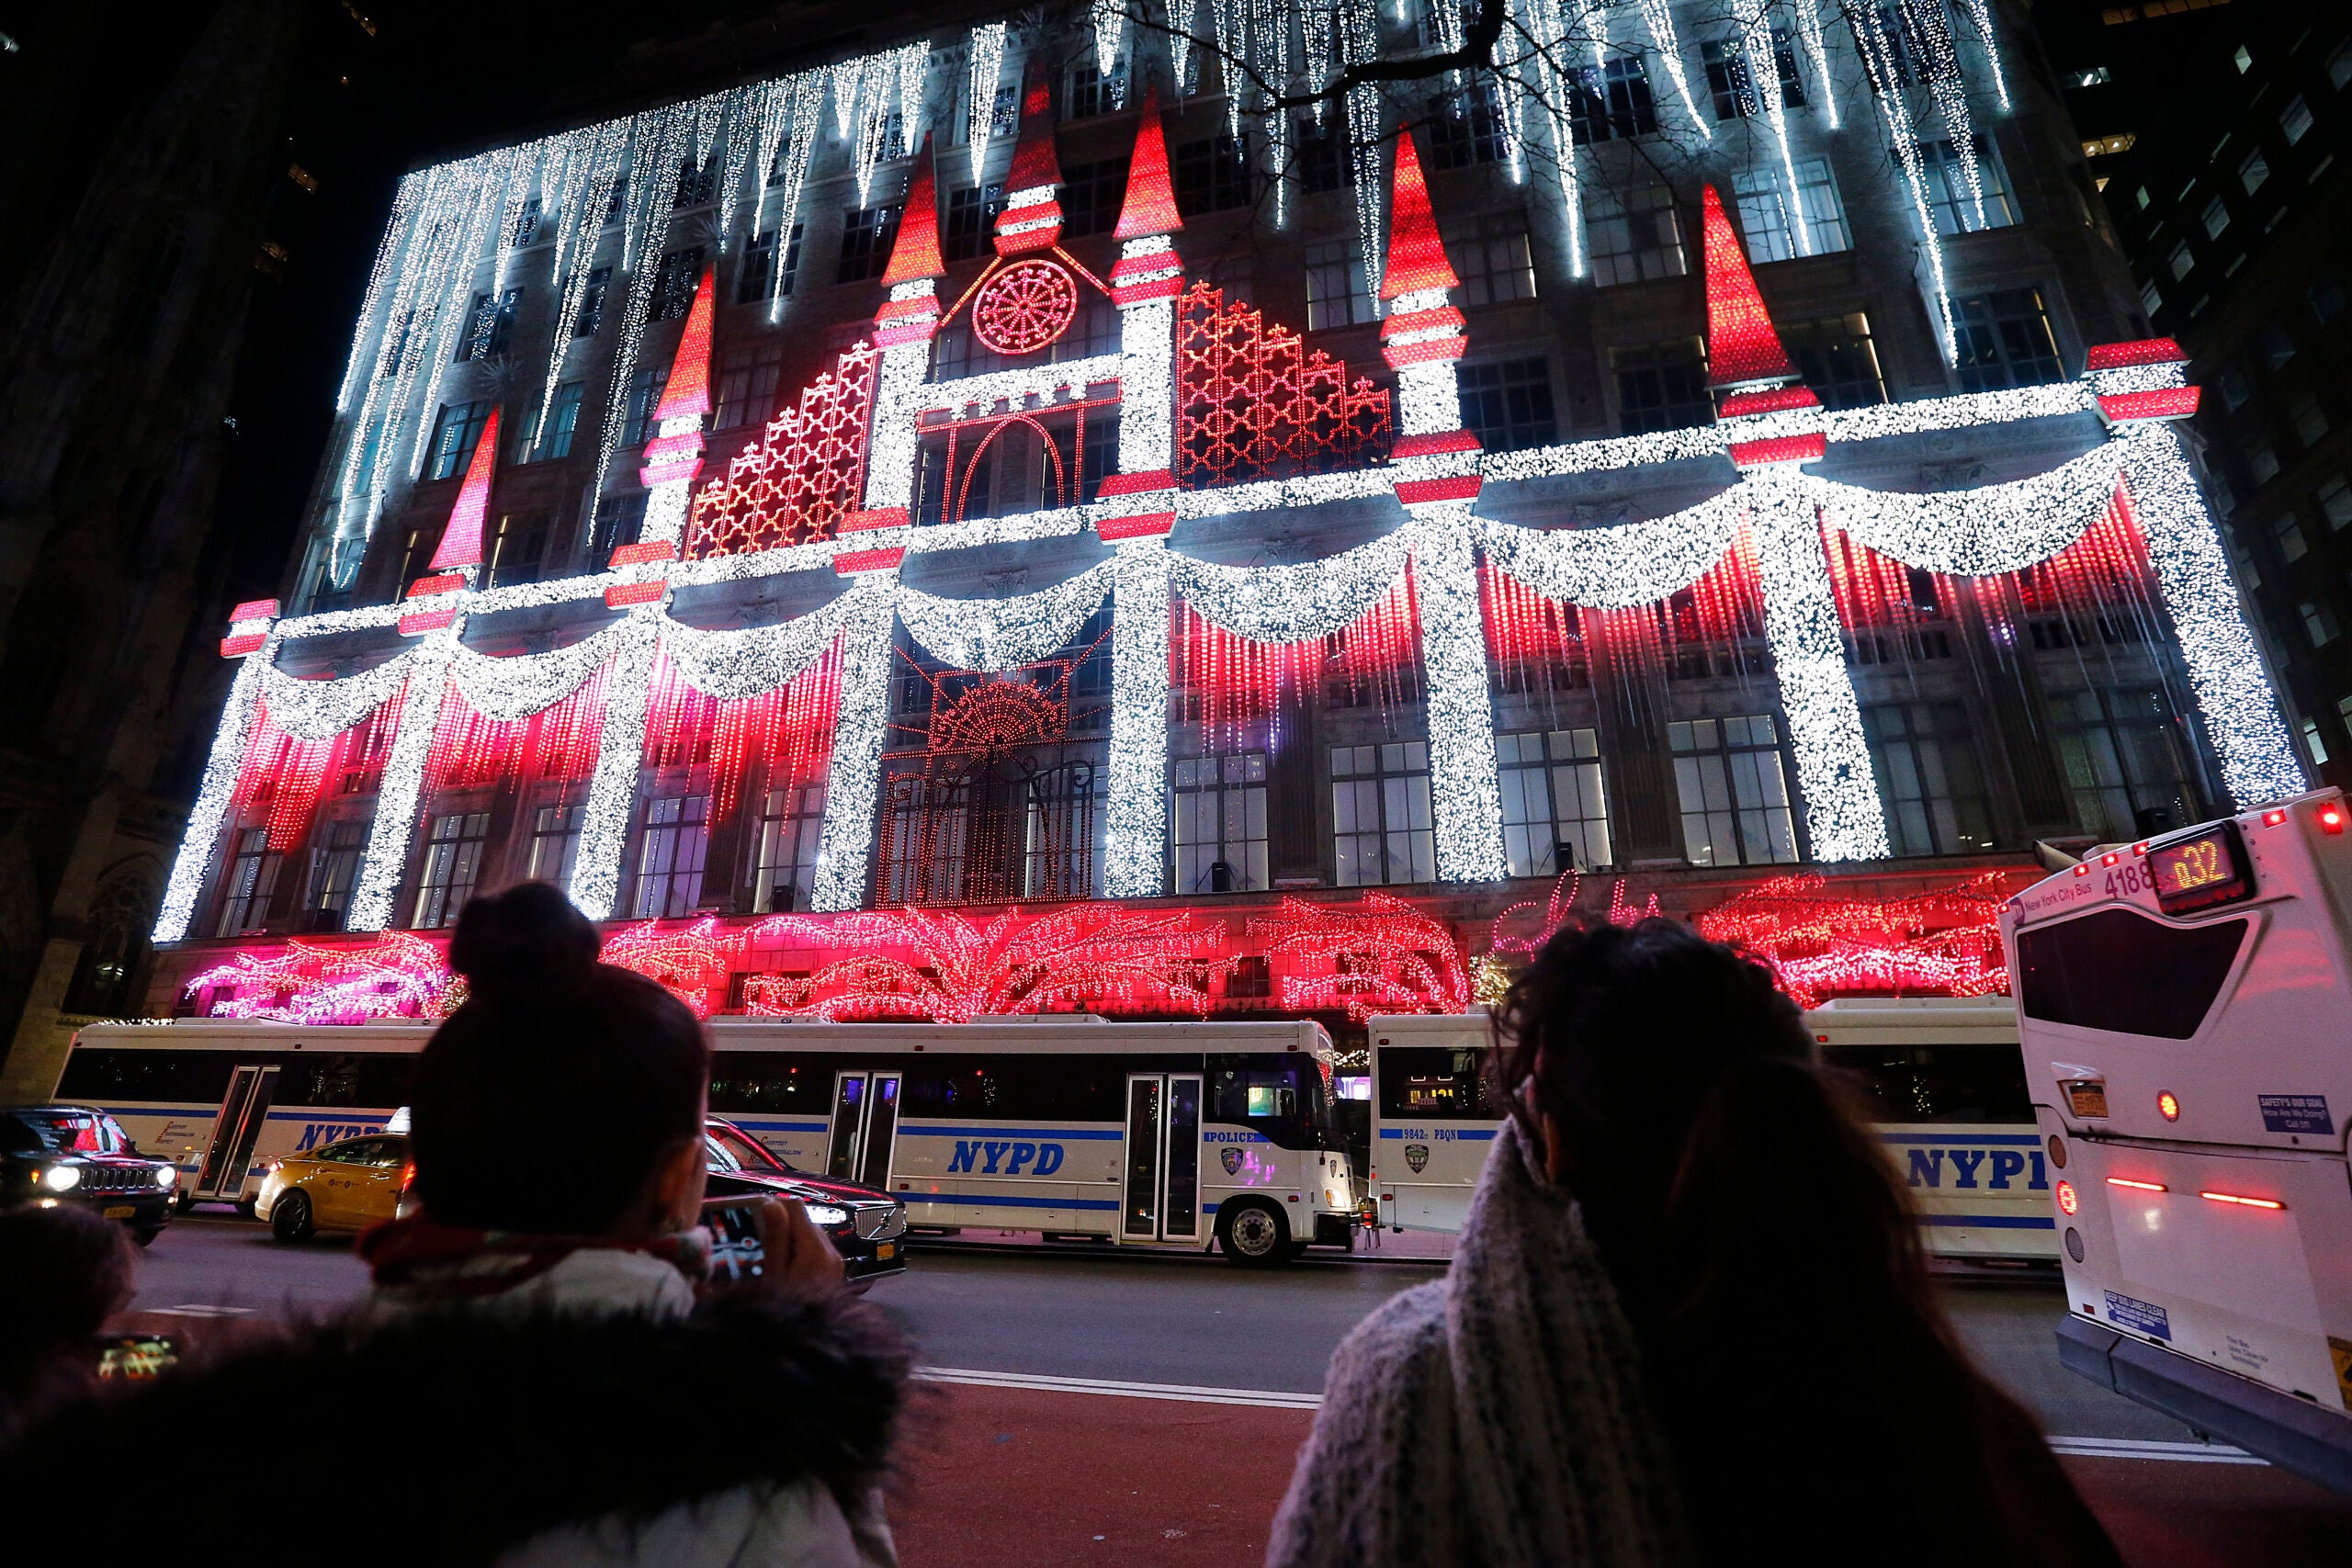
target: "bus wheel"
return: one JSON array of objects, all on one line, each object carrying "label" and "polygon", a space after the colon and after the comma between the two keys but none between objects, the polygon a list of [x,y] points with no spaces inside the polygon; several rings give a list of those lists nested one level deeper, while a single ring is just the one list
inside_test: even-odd
[{"label": "bus wheel", "polygon": [[311,1205],[307,1194],[298,1189],[283,1194],[274,1207],[270,1222],[274,1237],[281,1243],[298,1242],[310,1236],[315,1229]]},{"label": "bus wheel", "polygon": [[1292,1255],[1287,1223],[1280,1211],[1269,1204],[1250,1199],[1225,1203],[1219,1209],[1216,1232],[1223,1253],[1232,1263],[1247,1268],[1264,1268],[1288,1261]]}]

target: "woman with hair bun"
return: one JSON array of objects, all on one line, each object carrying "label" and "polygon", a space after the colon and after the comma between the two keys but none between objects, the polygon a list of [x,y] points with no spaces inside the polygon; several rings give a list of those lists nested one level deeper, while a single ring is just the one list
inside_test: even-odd
[{"label": "woman with hair bun", "polygon": [[[26,1520],[85,1521],[71,1502],[104,1472],[74,1460],[143,1432],[211,1430],[244,1444],[322,1421],[316,1438],[266,1444],[284,1473],[259,1478],[264,1508],[246,1487],[196,1487],[175,1500],[175,1524],[192,1535],[293,1550],[332,1539],[336,1557],[360,1563],[791,1564],[795,1568],[892,1568],[897,1559],[880,1502],[910,1371],[905,1351],[880,1317],[841,1288],[841,1259],[798,1206],[769,1200],[760,1217],[767,1270],[748,1288],[698,1298],[708,1045],[692,1011],[651,979],[599,962],[596,929],[551,886],[532,883],[466,905],[449,949],[470,994],[427,1043],[411,1115],[418,1213],[376,1227],[359,1244],[377,1286],[369,1303],[341,1319],[153,1382],[130,1397],[88,1403],[32,1431],[5,1468],[45,1504]],[[381,1460],[390,1493],[354,1530],[348,1492],[334,1483],[364,1454]]]},{"label": "woman with hair bun", "polygon": [[1758,964],[1671,920],[1561,931],[1510,990],[1495,1015],[1497,1080],[1510,1109],[1472,1201],[1448,1279],[1393,1297],[1343,1342],[1270,1541],[1269,1568],[1719,1564],[1782,1561],[2109,1568],[2120,1561],[2026,1412],[1970,1364],[1932,1292],[1905,1193],[1840,1082],[1818,1063],[1800,1012]]}]

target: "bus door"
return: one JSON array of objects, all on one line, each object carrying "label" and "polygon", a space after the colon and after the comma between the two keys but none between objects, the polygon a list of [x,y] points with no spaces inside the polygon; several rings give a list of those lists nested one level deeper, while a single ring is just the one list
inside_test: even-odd
[{"label": "bus door", "polygon": [[898,1118],[900,1074],[846,1071],[838,1075],[829,1142],[828,1174],[836,1179],[854,1181],[886,1190],[891,1175]]},{"label": "bus door", "polygon": [[1203,1076],[1196,1074],[1131,1074],[1128,1078],[1125,1140],[1123,1212],[1119,1239],[1124,1241],[1198,1240],[1201,1235],[1200,1168]]},{"label": "bus door", "polygon": [[274,1100],[280,1069],[277,1066],[238,1066],[234,1070],[232,1085],[222,1105],[193,1191],[194,1199],[240,1201],[252,1156]]}]

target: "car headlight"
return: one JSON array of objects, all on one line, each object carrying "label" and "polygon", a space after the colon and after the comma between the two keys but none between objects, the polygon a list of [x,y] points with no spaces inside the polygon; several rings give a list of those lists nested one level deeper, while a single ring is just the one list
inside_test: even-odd
[{"label": "car headlight", "polygon": [[804,1206],[808,1218],[817,1226],[829,1228],[846,1224],[850,1216],[846,1210],[833,1205],[816,1202],[807,1202]]},{"label": "car headlight", "polygon": [[83,1175],[78,1168],[67,1164],[49,1168],[43,1174],[41,1179],[42,1185],[51,1191],[62,1192],[72,1190],[80,1183]]},{"label": "car headlight", "polygon": [[170,1189],[176,1186],[178,1172],[175,1168],[165,1167],[155,1171],[156,1184],[160,1189]]}]

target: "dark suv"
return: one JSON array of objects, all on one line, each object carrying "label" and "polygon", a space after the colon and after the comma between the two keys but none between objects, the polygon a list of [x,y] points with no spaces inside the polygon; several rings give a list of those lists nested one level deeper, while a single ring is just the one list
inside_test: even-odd
[{"label": "dark suv", "polygon": [[769,1192],[803,1199],[814,1222],[824,1230],[843,1259],[845,1279],[854,1290],[863,1292],[876,1279],[904,1272],[907,1221],[903,1203],[886,1192],[864,1185],[803,1172],[788,1165],[751,1134],[722,1118],[711,1117],[706,1122],[707,1195],[715,1198]]},{"label": "dark suv", "polygon": [[0,1110],[0,1207],[29,1202],[51,1206],[71,1201],[128,1224],[141,1246],[150,1245],[168,1222],[176,1194],[179,1172],[172,1161],[141,1156],[112,1117],[97,1108],[55,1104]]}]

